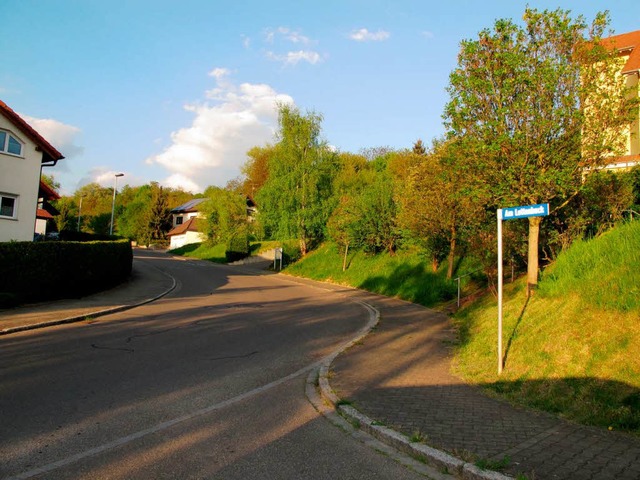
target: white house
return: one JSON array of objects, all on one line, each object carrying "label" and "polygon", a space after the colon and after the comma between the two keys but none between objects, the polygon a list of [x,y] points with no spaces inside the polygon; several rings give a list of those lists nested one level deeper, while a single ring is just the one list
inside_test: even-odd
[{"label": "white house", "polygon": [[178,248],[188,244],[199,243],[206,240],[205,235],[198,230],[198,221],[200,214],[198,207],[201,203],[207,200],[206,198],[199,198],[193,199],[171,210],[173,221],[173,229],[166,235],[170,237],[170,249]]},{"label": "white house", "polygon": [[36,215],[38,204],[41,170],[42,166],[52,166],[65,157],[59,152],[5,103],[0,100],[0,242],[15,241],[33,241],[36,224]]},{"label": "white house", "polygon": [[56,200],[60,199],[58,193],[41,180],[39,185],[38,204],[36,214],[36,220],[35,233],[40,235],[45,236],[47,232],[47,221],[54,219],[54,215],[59,215],[59,212],[49,202],[52,200]]}]

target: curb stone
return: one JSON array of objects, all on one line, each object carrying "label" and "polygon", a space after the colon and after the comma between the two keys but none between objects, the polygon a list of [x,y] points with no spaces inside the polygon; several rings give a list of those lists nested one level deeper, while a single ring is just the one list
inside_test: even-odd
[{"label": "curb stone", "polygon": [[138,307],[150,303],[159,299],[166,295],[175,289],[177,284],[176,279],[164,271],[160,270],[163,274],[171,279],[172,283],[168,289],[154,297],[143,300],[134,304],[116,306],[101,310],[86,313],[79,315],[75,315],[62,319],[54,320],[27,325],[7,328],[0,331],[0,336],[30,330],[53,326],[79,322],[84,320],[89,317],[94,318],[110,314],[117,313]]},{"label": "curb stone", "polygon": [[379,424],[350,405],[338,405],[340,400],[331,387],[329,380],[329,370],[334,359],[352,345],[369,334],[378,323],[380,315],[379,311],[370,304],[358,301],[370,311],[375,312],[375,322],[370,323],[366,332],[360,337],[352,342],[336,355],[326,360],[319,368],[318,384],[321,396],[325,401],[332,405],[335,410],[354,426],[368,433],[377,439],[410,456],[423,459],[434,466],[451,473],[465,480],[515,480],[511,477],[494,471],[480,469],[475,465],[457,458],[449,454],[419,442],[412,442],[404,435],[383,425]]}]

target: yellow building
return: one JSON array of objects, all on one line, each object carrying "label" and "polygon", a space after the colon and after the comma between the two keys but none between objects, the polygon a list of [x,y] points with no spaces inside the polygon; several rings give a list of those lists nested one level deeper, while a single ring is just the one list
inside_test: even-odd
[{"label": "yellow building", "polygon": [[[624,64],[620,73],[627,87],[631,87],[634,96],[640,95],[639,81],[640,67],[640,30],[632,32],[625,33],[609,37],[604,40],[605,45],[616,49],[620,58]],[[635,118],[624,132],[626,139],[626,152],[621,156],[617,157],[604,168],[612,170],[621,169],[626,169],[640,164],[640,107],[635,114]]]}]

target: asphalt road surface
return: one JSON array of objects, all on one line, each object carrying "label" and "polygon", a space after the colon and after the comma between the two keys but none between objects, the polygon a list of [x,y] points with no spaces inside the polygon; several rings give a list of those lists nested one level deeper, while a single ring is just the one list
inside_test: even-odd
[{"label": "asphalt road surface", "polygon": [[424,477],[360,442],[319,414],[305,397],[305,382],[314,365],[356,334],[368,320],[368,310],[336,293],[299,284],[275,275],[254,275],[237,268],[150,254],[144,258],[177,279],[177,288],[169,295],[153,303],[121,313],[79,323],[0,337],[0,478],[93,479],[160,479],[164,478],[279,479],[411,479]]}]

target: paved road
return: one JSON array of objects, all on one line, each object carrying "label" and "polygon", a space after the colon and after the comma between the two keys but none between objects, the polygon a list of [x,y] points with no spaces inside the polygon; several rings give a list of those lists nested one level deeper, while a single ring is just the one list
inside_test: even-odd
[{"label": "paved road", "polygon": [[334,293],[291,282],[275,276],[254,275],[235,269],[197,261],[182,261],[159,255],[145,259],[178,279],[175,291],[158,301],[129,311],[75,324],[18,333],[0,338],[0,478],[320,478],[424,478],[357,441],[319,415],[308,402],[304,393],[306,377],[312,366],[351,337],[366,323],[368,314],[362,306]]}]

